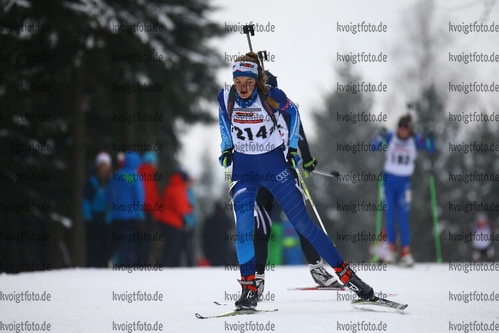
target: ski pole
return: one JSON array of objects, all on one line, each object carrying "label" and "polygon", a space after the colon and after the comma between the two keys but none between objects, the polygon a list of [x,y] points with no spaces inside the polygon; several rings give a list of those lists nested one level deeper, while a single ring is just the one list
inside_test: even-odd
[{"label": "ski pole", "polygon": [[250,51],[253,52],[252,46],[250,38],[250,32],[252,37],[253,36],[255,35],[254,30],[254,24],[249,24],[251,25],[245,25],[243,26],[243,30],[244,34],[246,34],[249,47]]},{"label": "ski pole", "polygon": [[[376,253],[373,258],[373,260],[375,263],[379,261],[379,253],[378,255],[379,250],[378,245],[379,247],[379,239],[378,234],[379,236],[381,232],[382,216],[382,211],[378,210],[376,214],[376,231],[375,247],[377,252]],[[381,179],[378,184],[378,208],[382,202],[383,195],[384,189],[384,184],[383,179]]]},{"label": "ski pole", "polygon": [[[437,263],[441,263],[442,261],[440,241],[438,226],[438,215],[436,197],[434,178],[433,172],[430,172],[430,176],[429,180],[430,184],[431,199],[432,205],[432,210],[434,229],[435,244],[436,248],[437,259]],[[426,138],[426,146],[429,151],[431,148],[431,141],[429,137]],[[433,169],[433,162],[431,162],[431,169]]]},{"label": "ski pole", "polygon": [[[376,252],[373,258],[373,262],[377,263],[379,260],[379,238],[381,238],[377,236],[381,234],[382,216],[382,210],[377,210],[376,217],[376,233],[375,246]],[[378,203],[377,201],[378,206],[376,207],[379,207],[383,200],[384,186],[384,177],[382,177],[378,183]],[[382,143],[382,147],[386,147],[386,140],[387,139],[383,138]]]},{"label": "ski pole", "polygon": [[325,234],[327,235],[327,232],[321,219],[313,201],[308,190],[301,174],[297,167],[295,170],[297,170],[296,171],[301,183],[309,201],[316,215]]},{"label": "ski pole", "polygon": [[[251,45],[250,33],[252,37],[253,36],[255,35],[254,30],[254,24],[250,24],[252,25],[244,25],[243,28],[243,32],[246,34],[249,47],[250,51],[253,52],[252,43]],[[262,69],[264,72],[265,70],[264,65],[264,61],[267,61],[268,59],[267,51],[265,50],[263,51],[258,51],[257,53],[261,63]]]},{"label": "ski pole", "polygon": [[328,177],[334,178],[339,176],[339,173],[336,171],[328,172],[320,170],[315,169],[311,172]]},{"label": "ski pole", "polygon": [[[230,203],[232,205],[234,218],[235,223],[237,226],[237,222],[235,210],[233,198],[231,194],[232,189],[233,185],[232,183],[231,176],[229,169],[229,167],[225,167],[226,175],[227,180],[229,185],[229,193],[228,193],[231,200]],[[235,183],[234,184],[235,186]]]},{"label": "ski pole", "polygon": [[264,61],[266,61],[268,60],[267,51],[265,50],[263,51],[259,51],[258,54],[261,64],[263,72],[265,72]]},{"label": "ski pole", "polygon": [[232,182],[231,179],[231,175],[229,169],[229,167],[225,167],[226,174],[226,178],[227,180],[229,185],[229,189],[231,189]]}]

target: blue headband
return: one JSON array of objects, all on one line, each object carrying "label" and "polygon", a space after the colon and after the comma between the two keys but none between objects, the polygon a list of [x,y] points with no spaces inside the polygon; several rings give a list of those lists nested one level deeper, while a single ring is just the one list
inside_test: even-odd
[{"label": "blue headband", "polygon": [[258,79],[258,64],[254,63],[255,62],[243,61],[239,61],[234,63],[233,68],[233,78],[243,76],[250,77],[256,79]]}]

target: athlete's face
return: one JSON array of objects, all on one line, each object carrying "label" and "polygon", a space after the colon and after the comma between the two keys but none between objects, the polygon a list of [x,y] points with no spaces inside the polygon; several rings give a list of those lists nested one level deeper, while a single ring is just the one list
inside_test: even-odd
[{"label": "athlete's face", "polygon": [[398,131],[397,134],[400,139],[404,140],[408,138],[410,134],[410,130],[408,126],[407,125],[403,125],[398,127]]},{"label": "athlete's face", "polygon": [[240,97],[244,99],[249,98],[253,92],[255,87],[256,81],[255,79],[250,77],[241,76],[233,79],[237,91]]}]

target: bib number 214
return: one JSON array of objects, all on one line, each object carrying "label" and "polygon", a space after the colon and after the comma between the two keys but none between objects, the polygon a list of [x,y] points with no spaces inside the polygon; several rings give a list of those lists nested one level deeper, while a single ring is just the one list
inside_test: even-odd
[{"label": "bib number 214", "polygon": [[265,126],[261,126],[255,135],[249,127],[241,129],[241,128],[234,126],[233,129],[237,132],[236,134],[237,138],[241,140],[245,140],[247,139],[250,141],[254,140],[255,136],[257,138],[261,138],[265,139],[270,134],[272,134],[273,128],[271,129],[270,133],[268,133]]}]

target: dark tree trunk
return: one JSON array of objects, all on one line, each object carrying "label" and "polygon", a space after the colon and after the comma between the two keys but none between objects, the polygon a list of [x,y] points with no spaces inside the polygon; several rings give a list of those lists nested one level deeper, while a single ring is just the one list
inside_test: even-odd
[{"label": "dark tree trunk", "polygon": [[85,177],[85,158],[86,154],[85,137],[86,128],[84,111],[85,89],[84,65],[83,63],[78,66],[73,67],[73,105],[72,103],[73,140],[72,159],[73,163],[72,168],[73,172],[72,177],[73,184],[72,189],[72,214],[71,218],[73,222],[70,249],[74,266],[85,266],[86,262],[86,236],[82,213],[83,184]]},{"label": "dark tree trunk", "polygon": [[[134,91],[130,94],[126,93],[123,99],[124,104],[123,107],[123,113],[130,115],[136,112],[136,96]],[[126,121],[124,124],[124,131],[123,135],[124,141],[123,143],[132,144],[136,141],[136,123],[132,121],[129,125]]]}]

